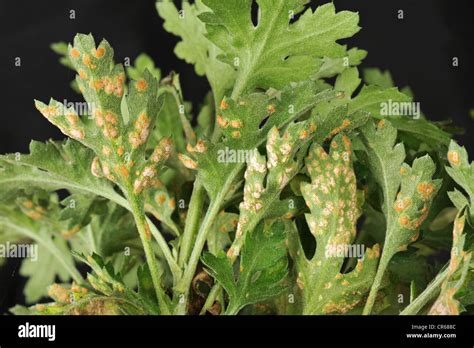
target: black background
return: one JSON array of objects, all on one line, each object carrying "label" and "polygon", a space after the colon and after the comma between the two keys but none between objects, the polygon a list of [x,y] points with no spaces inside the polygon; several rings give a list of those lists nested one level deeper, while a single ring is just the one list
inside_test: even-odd
[{"label": "black background", "polygon": [[[165,75],[173,70],[180,73],[185,96],[197,107],[209,88],[206,81],[195,76],[193,67],[175,58],[173,51],[177,39],[162,29],[162,20],[158,17],[153,0],[120,1],[114,0],[64,0],[60,1],[0,0],[0,153],[27,151],[30,140],[62,139],[62,134],[36,111],[33,102],[34,98],[47,102],[51,96],[58,100],[79,101],[79,97],[69,87],[69,83],[74,77],[74,73],[59,64],[57,55],[49,49],[50,43],[60,41],[72,41],[76,32],[93,33],[97,41],[106,37],[116,51],[116,61],[122,61],[126,56],[133,60],[141,51],[150,54]],[[465,134],[456,138],[474,154],[474,122],[469,117],[469,110],[474,108],[473,92],[474,60],[472,32],[474,28],[473,14],[474,0],[336,0],[337,10],[348,9],[358,11],[361,17],[362,30],[352,39],[346,41],[349,46],[356,46],[370,51],[362,67],[377,67],[390,70],[397,85],[411,87],[424,112],[430,120],[453,119],[455,125],[465,128]],[[0,268],[0,314],[16,303],[24,301],[21,294],[24,281],[17,273],[20,265],[20,260],[10,260],[7,267]],[[459,57],[459,67],[452,67],[452,57]],[[396,14],[399,9],[404,11],[405,19],[399,20]],[[15,57],[21,57],[21,67],[14,67]],[[69,19],[69,10],[75,10],[76,19]],[[314,1],[318,4],[328,1]]]}]

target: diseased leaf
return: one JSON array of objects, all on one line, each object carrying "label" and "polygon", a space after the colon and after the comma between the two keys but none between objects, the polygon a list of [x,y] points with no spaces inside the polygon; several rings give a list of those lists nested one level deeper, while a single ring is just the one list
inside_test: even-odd
[{"label": "diseased leaf", "polygon": [[256,150],[250,158],[244,175],[245,181],[243,199],[239,206],[240,213],[237,226],[236,235],[231,248],[226,253],[233,261],[241,250],[247,232],[253,230],[261,220],[272,218],[278,218],[291,219],[304,205],[301,198],[291,197],[284,199],[280,198],[283,190],[293,177],[299,173],[303,165],[303,159],[316,130],[315,120],[311,118],[307,120],[289,124],[282,135],[275,126],[268,134],[266,146],[267,154],[267,159]]},{"label": "diseased leaf", "polygon": [[[148,310],[140,307],[143,306],[142,299],[136,294],[125,288],[121,288],[112,295],[105,297],[101,290],[94,290],[74,284],[70,285],[52,284],[48,289],[48,296],[52,298],[54,302],[40,304],[27,308],[17,306],[9,310],[14,314],[43,315],[133,315],[156,314],[159,312],[146,312]],[[99,287],[97,283],[94,284]]]},{"label": "diseased leaf", "polygon": [[[421,111],[410,87],[397,88],[389,71],[358,68],[368,52],[347,46],[342,42],[360,30],[358,12],[337,11],[331,0],[318,7],[309,0],[155,0],[166,31],[178,37],[174,54],[194,66],[196,74],[207,78],[210,88],[200,106],[187,100],[184,92],[193,86],[181,86],[180,73],[172,71],[165,77],[148,54],[141,53],[131,66],[114,63],[114,49],[104,40],[97,44],[92,35],[77,34],[72,45],[60,42],[50,45],[62,64],[78,73],[71,87],[84,96],[85,103],[35,102],[36,108],[71,140],[30,143],[30,153],[0,155],[0,244],[28,243],[38,248],[38,260],[26,258],[19,272],[28,278],[23,293],[27,302],[37,301],[47,294],[54,301],[27,308],[18,305],[10,310],[17,314],[61,315],[310,314],[358,314],[395,315],[472,313],[474,308],[474,272],[471,254],[474,249],[474,164],[469,163],[467,151],[451,139],[461,131],[448,121],[430,122]],[[92,268],[84,281],[71,255]],[[451,261],[443,265],[450,249]]]},{"label": "diseased leaf", "polygon": [[472,256],[471,252],[467,253],[464,246],[466,237],[463,233],[465,221],[464,211],[461,211],[454,222],[453,235],[453,243],[451,251],[451,257],[448,269],[448,274],[441,286],[441,293],[431,308],[428,314],[433,315],[459,315],[462,310],[462,307],[460,303],[455,297],[466,282],[466,278],[469,272],[473,272],[470,269],[470,263]]},{"label": "diseased leaf", "polygon": [[356,224],[360,214],[360,202],[358,202],[356,183],[351,161],[351,147],[349,139],[345,136],[338,135],[331,143],[331,150],[329,154],[319,145],[314,143],[306,160],[306,167],[311,178],[311,183],[301,183],[301,191],[311,213],[305,215],[311,233],[316,240],[316,253],[307,259],[296,231],[292,233],[290,250],[296,263],[297,283],[303,293],[303,314],[347,313],[360,303],[369,289],[376,270],[379,253],[379,245],[366,250],[364,256],[357,261],[357,265],[354,270],[348,273],[342,273],[342,267],[347,250],[355,250],[352,246],[356,236]]},{"label": "diseased leaf", "polygon": [[[138,293],[125,285],[122,279],[123,275],[116,272],[111,264],[105,262],[99,255],[95,254],[85,257],[86,256],[75,254],[79,259],[86,263],[92,268],[92,272],[88,274],[87,279],[96,292],[101,293],[109,297],[116,297],[118,300],[123,299],[129,309],[130,310],[142,312],[138,314],[158,314],[162,311],[158,309],[155,296],[151,301],[148,295],[143,296],[146,285],[146,269],[142,268],[139,272],[139,291]],[[133,311],[131,314],[135,314]]]},{"label": "diseased leaf", "polygon": [[387,121],[382,120],[376,127],[371,122],[362,128],[362,138],[366,147],[366,154],[365,161],[370,169],[374,178],[382,189],[383,197],[383,203],[382,208],[385,214],[386,230],[384,246],[379,266],[364,313],[368,314],[372,308],[376,294],[381,284],[383,275],[393,255],[400,251],[406,250],[408,244],[417,240],[419,236],[419,229],[428,215],[432,200],[441,186],[441,180],[433,180],[432,177],[435,172],[435,164],[428,155],[415,159],[411,167],[402,163],[406,155],[402,144],[395,145],[397,134],[395,128]]},{"label": "diseased leaf", "polygon": [[474,224],[474,164],[469,162],[468,155],[466,149],[460,146],[455,142],[451,140],[448,153],[448,159],[450,166],[445,169],[451,177],[467,194],[467,198],[462,196],[460,192],[456,188],[453,192],[449,192],[449,196],[457,208],[461,211],[468,203],[469,209],[468,214],[471,224]]},{"label": "diseased leaf", "polygon": [[95,177],[91,172],[91,167],[94,157],[93,152],[75,141],[69,140],[61,143],[51,141],[44,144],[33,140],[30,145],[30,155],[17,154],[5,155],[0,156],[0,166],[4,170],[0,170],[0,195],[5,195],[12,191],[20,189],[38,188],[49,190],[67,189],[71,191],[78,191],[87,194],[94,194],[111,200],[121,205],[127,205],[126,201],[113,188],[106,180]]},{"label": "diseased leaf", "polygon": [[[47,106],[37,100],[36,107],[45,117],[65,134],[92,149],[96,154],[91,167],[92,173],[97,176],[104,176],[109,180],[116,183],[127,193],[133,190],[134,194],[139,195],[145,187],[153,186],[156,182],[157,169],[168,158],[170,150],[170,139],[163,139],[149,158],[145,158],[145,146],[163,101],[158,96],[158,81],[147,69],[143,74],[143,78],[137,81],[132,81],[124,98],[125,74],[122,65],[114,65],[112,48],[105,39],[96,47],[93,36],[78,34],[74,40],[74,46],[69,46],[69,57],[78,74],[76,80],[82,93],[92,112],[91,117],[79,116],[73,108],[68,108],[53,99]],[[122,97],[127,107],[122,109]]]},{"label": "diseased leaf", "polygon": [[154,217],[165,224],[167,228],[173,232],[177,236],[181,235],[181,231],[179,227],[172,218],[172,215],[175,209],[176,205],[176,200],[168,191],[164,186],[161,187],[148,189],[146,193],[145,210],[148,212],[152,213]]},{"label": "diseased leaf", "polygon": [[[181,154],[182,162],[189,168],[198,169],[198,176],[211,197],[215,197],[227,179],[230,172],[245,162],[245,154],[259,146],[264,140],[272,127],[280,128],[303,115],[317,104],[335,97],[335,93],[330,90],[319,91],[314,83],[309,82],[289,86],[281,91],[273,91],[266,94],[260,93],[254,93],[241,98],[237,102],[230,99],[224,99],[217,114],[217,122],[223,133],[223,138],[221,142],[214,144],[208,141],[200,140],[195,147],[188,147],[188,155]],[[239,160],[243,153],[244,159]]]}]

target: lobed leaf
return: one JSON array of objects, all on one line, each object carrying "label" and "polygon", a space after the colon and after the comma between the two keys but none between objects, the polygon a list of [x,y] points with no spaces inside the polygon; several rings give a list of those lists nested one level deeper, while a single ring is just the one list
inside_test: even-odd
[{"label": "lobed leaf", "polygon": [[211,276],[223,286],[229,296],[229,304],[225,314],[236,314],[247,305],[263,301],[276,296],[286,290],[282,283],[287,273],[287,266],[286,249],[284,243],[286,237],[284,224],[278,221],[267,228],[261,222],[252,233],[247,234],[241,258],[239,276],[235,276],[230,260],[225,256],[215,256],[206,252],[202,257],[202,261]]},{"label": "lobed leaf", "polygon": [[293,233],[291,250],[296,263],[297,283],[303,293],[303,314],[310,314],[347,313],[359,304],[369,289],[376,271],[379,254],[379,245],[366,250],[363,257],[359,256],[355,269],[348,273],[342,273],[342,266],[345,260],[346,250],[355,250],[352,245],[356,236],[356,226],[357,220],[360,215],[360,204],[357,194],[355,177],[351,161],[351,145],[349,139],[345,136],[338,135],[331,143],[331,150],[329,154],[318,144],[313,145],[306,160],[306,167],[311,178],[311,183],[301,182],[301,191],[311,213],[305,215],[311,233],[316,240],[316,253],[307,259],[296,231]]},{"label": "lobed leaf", "polygon": [[[254,25],[251,18],[252,0],[245,0],[229,3],[216,0],[204,0],[203,2],[211,11],[200,14],[199,18],[206,23],[207,37],[224,52],[218,57],[238,71],[233,96],[259,88],[267,89],[271,87],[279,89],[291,82],[297,82],[310,79],[324,63],[323,57],[343,57],[346,53],[345,47],[337,43],[338,40],[350,37],[359,30],[357,13],[346,11],[336,13],[334,5],[330,3],[318,7],[314,13],[311,9],[304,10],[308,0],[257,0],[259,10],[258,23]],[[294,23],[290,23],[293,17],[302,14]]]},{"label": "lobed leaf", "polygon": [[181,41],[175,46],[175,54],[180,58],[191,64],[194,64],[196,73],[201,76],[205,74],[213,90],[215,100],[220,101],[227,90],[231,88],[235,78],[235,74],[232,68],[216,58],[221,54],[221,50],[204,36],[206,30],[204,25],[198,17],[204,12],[207,11],[207,7],[199,0],[192,4],[186,1],[182,1],[182,9],[178,10],[171,0],[157,0],[156,5],[158,13],[164,20],[164,29],[173,34],[181,37]]},{"label": "lobed leaf", "polygon": [[461,211],[458,215],[454,223],[453,232],[453,243],[451,251],[451,258],[449,263],[447,276],[441,286],[441,292],[437,299],[430,309],[428,314],[433,315],[459,315],[462,310],[462,304],[455,298],[463,287],[468,283],[466,281],[468,273],[473,271],[471,270],[470,263],[473,253],[465,251],[465,241],[466,237],[463,233],[465,221],[464,211]]},{"label": "lobed leaf", "polygon": [[450,167],[445,168],[447,172],[456,183],[467,193],[467,197],[463,196],[460,191],[456,190],[449,192],[449,196],[457,208],[461,210],[467,205],[469,209],[468,214],[472,223],[474,220],[474,164],[469,162],[468,155],[466,149],[458,145],[455,141],[451,141],[448,153],[448,159]]}]

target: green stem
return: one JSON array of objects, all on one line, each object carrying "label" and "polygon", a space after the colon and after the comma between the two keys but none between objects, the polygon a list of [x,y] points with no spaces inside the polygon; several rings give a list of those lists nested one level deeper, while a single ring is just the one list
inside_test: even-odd
[{"label": "green stem", "polygon": [[199,222],[201,217],[203,204],[204,204],[205,192],[204,188],[197,178],[196,179],[193,190],[185,223],[185,230],[184,228],[182,243],[180,248],[178,260],[178,265],[183,268],[190,256],[192,248],[196,233],[199,227]]},{"label": "green stem", "polygon": [[182,277],[176,286],[175,291],[181,299],[180,306],[177,306],[177,314],[184,313],[187,304],[190,287],[203,249],[207,238],[207,236],[219,213],[223,202],[227,194],[235,179],[240,172],[242,167],[241,165],[236,165],[229,174],[225,183],[215,198],[213,198],[201,225],[195,241],[193,249],[190,256],[189,261]]},{"label": "green stem", "polygon": [[224,314],[225,315],[237,315],[240,310],[240,308],[233,306],[229,306],[226,310]]},{"label": "green stem", "polygon": [[421,309],[441,291],[441,285],[448,275],[449,269],[447,266],[443,271],[436,276],[436,277],[417,298],[406,307],[399,315],[414,315],[418,314]]},{"label": "green stem", "polygon": [[181,274],[181,269],[178,265],[169,248],[167,243],[162,234],[158,229],[148,217],[145,218],[147,222],[150,227],[151,232],[164,256],[172,273],[175,283],[179,278]]},{"label": "green stem", "polygon": [[369,315],[371,312],[375,303],[377,293],[381,285],[382,280],[389,261],[391,257],[386,257],[387,253],[383,253],[374,279],[367,301],[363,310],[363,315]]},{"label": "green stem", "polygon": [[135,220],[139,234],[144,250],[147,263],[149,268],[156,294],[162,313],[166,315],[171,314],[171,311],[166,300],[166,295],[162,287],[158,270],[157,261],[152,247],[151,238],[151,232],[143,209],[140,205],[137,198],[133,193],[133,189],[128,189],[128,194],[131,210]]},{"label": "green stem", "polygon": [[97,253],[97,249],[96,242],[93,231],[91,226],[90,223],[87,227],[87,233],[90,243],[92,250],[92,252]]},{"label": "green stem", "polygon": [[208,296],[200,312],[200,315],[204,315],[207,311],[207,310],[211,308],[215,301],[219,293],[219,292],[222,288],[220,284],[215,284],[212,288],[208,295]]}]

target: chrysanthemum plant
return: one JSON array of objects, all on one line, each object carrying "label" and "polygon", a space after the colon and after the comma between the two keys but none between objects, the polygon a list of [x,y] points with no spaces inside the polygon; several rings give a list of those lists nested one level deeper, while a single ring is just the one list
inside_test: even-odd
[{"label": "chrysanthemum plant", "polygon": [[[411,90],[394,88],[390,73],[368,68],[362,75],[357,67],[368,52],[338,43],[358,33],[358,13],[336,10],[332,2],[311,10],[307,0],[257,0],[258,18],[252,18],[252,0],[198,0],[193,4],[184,1],[180,10],[170,1],[159,1],[156,6],[165,30],[181,38],[174,53],[195,67],[196,75],[207,77],[211,90],[196,113],[186,100],[176,73],[164,77],[149,57],[143,54],[128,68],[114,62],[114,51],[107,41],[97,43],[91,35],[78,34],[71,45],[55,44],[52,48],[62,55],[62,63],[78,72],[72,86],[87,101],[88,113],[52,99],[47,103],[35,101],[38,111],[67,136],[66,140],[30,143],[30,154],[0,155],[0,235],[1,241],[38,243],[39,261],[24,260],[20,273],[28,278],[24,291],[27,303],[43,302],[29,307],[17,306],[11,312],[40,314],[460,314],[473,304],[472,228],[474,221],[474,169],[465,149],[457,145],[446,125],[429,122],[423,114],[412,117],[383,111],[384,106],[412,104]],[[39,301],[48,294],[52,302]]]}]

